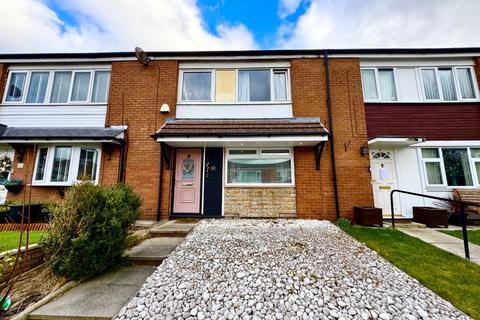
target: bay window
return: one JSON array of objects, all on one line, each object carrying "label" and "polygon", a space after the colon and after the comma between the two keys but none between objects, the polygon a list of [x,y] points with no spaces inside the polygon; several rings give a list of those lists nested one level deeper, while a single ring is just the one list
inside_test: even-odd
[{"label": "bay window", "polygon": [[207,102],[230,103],[282,102],[288,102],[290,99],[288,73],[288,69],[264,68],[257,68],[253,69],[216,69],[204,70],[200,69],[186,70],[181,70],[180,81],[180,88],[179,97],[181,102]]},{"label": "bay window", "polygon": [[110,78],[110,71],[98,69],[86,70],[85,69],[71,70],[56,69],[52,70],[34,70],[20,69],[23,71],[11,70],[7,81],[7,89],[5,90],[4,103],[11,104],[37,104],[102,103],[107,103]]},{"label": "bay window", "polygon": [[77,181],[87,181],[98,182],[98,168],[100,156],[100,147],[94,146],[59,145],[54,145],[50,146],[43,146],[38,149],[35,165],[33,185],[51,185],[66,186],[71,185]]},{"label": "bay window", "polygon": [[480,148],[456,147],[446,147],[442,148],[422,148],[421,151],[422,162],[423,162],[427,185],[430,186],[467,187],[472,187],[480,184]]},{"label": "bay window", "polygon": [[293,161],[292,150],[289,148],[282,148],[272,149],[261,148],[257,149],[229,149],[227,155],[227,185],[231,185],[280,186],[284,185],[289,186],[293,185]]}]

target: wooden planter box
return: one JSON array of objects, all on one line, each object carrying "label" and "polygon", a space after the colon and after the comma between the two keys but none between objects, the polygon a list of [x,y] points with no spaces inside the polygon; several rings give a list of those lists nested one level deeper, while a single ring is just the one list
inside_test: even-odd
[{"label": "wooden planter box", "polygon": [[413,217],[412,221],[415,222],[424,224],[428,227],[439,226],[444,226],[447,228],[449,224],[448,214],[447,210],[431,207],[413,207]]},{"label": "wooden planter box", "polygon": [[363,225],[377,225],[381,227],[383,226],[383,221],[382,210],[381,208],[369,207],[362,207],[354,206],[354,220],[356,224]]}]

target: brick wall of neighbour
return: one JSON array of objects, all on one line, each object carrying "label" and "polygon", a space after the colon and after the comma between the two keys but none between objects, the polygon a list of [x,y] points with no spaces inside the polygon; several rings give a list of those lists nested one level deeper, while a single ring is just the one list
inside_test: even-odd
[{"label": "brick wall of neighbour", "polygon": [[[147,68],[136,61],[127,61],[123,62],[114,62],[112,66],[111,83],[109,98],[109,106],[107,114],[106,125],[128,125],[127,139],[128,143],[126,162],[125,182],[131,185],[143,197],[143,219],[155,219],[157,210],[157,204],[159,185],[160,151],[160,144],[152,139],[151,135],[163,124],[165,118],[174,117],[175,113],[177,82],[177,61],[153,61]],[[163,178],[161,216],[162,220],[168,218],[170,203],[170,187],[172,170],[164,170]],[[116,160],[108,162],[102,159],[102,183],[114,183],[118,170],[118,155],[115,154]],[[160,108],[163,103],[167,103],[170,107],[170,113],[165,115],[160,113]]]},{"label": "brick wall of neighbour", "polygon": [[263,188],[247,187],[243,188],[237,187],[225,187],[224,212],[225,217],[236,218],[291,218],[295,217],[296,209],[296,193],[295,188],[285,188],[281,187],[273,188]]},{"label": "brick wall of neighbour", "polygon": [[[368,145],[365,116],[360,76],[359,59],[340,59],[336,58],[329,61],[330,83],[334,132],[335,151],[340,211],[342,217],[353,218],[353,205],[373,205],[373,199],[368,157],[362,157],[359,152],[361,145]],[[313,147],[301,147],[295,148],[295,159],[297,199],[297,217],[335,220],[335,208],[330,155],[331,146],[328,142],[322,156],[320,170],[316,172]],[[291,77],[293,112],[295,117],[320,117],[325,126],[329,129],[326,95],[325,68],[322,59],[291,59]]]},{"label": "brick wall of neighbour", "polygon": [[8,65],[6,64],[1,64],[0,62],[0,91],[1,95],[0,96],[3,100],[4,89],[5,89],[8,73]]},{"label": "brick wall of neighbour", "polygon": [[[17,266],[17,270],[21,270],[23,267],[25,272],[43,263],[44,261],[44,256],[41,245],[36,244],[29,247],[29,252],[27,257],[26,262],[22,260],[20,264]],[[11,272],[6,271],[0,278],[0,284],[9,278]],[[9,254],[10,257],[15,258],[19,251],[13,249]],[[20,251],[20,258],[24,259],[25,250],[23,247]],[[0,265],[4,257],[4,255],[0,253]]]}]

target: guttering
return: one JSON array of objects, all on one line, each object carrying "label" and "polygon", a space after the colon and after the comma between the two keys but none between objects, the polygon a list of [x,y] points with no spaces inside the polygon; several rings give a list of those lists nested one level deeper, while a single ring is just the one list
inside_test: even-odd
[{"label": "guttering", "polygon": [[[381,57],[386,56],[413,57],[424,56],[429,57],[444,56],[471,57],[480,56],[480,47],[460,47],[456,48],[368,48],[346,49],[301,49],[279,50],[248,50],[226,51],[155,51],[147,52],[150,57],[155,60],[247,60],[256,59],[261,60],[265,59],[318,58],[324,55],[329,55],[332,57]],[[104,52],[82,53],[16,53],[0,54],[0,62],[7,63],[22,63],[29,62],[33,63],[64,62],[103,62],[136,60],[135,54],[132,50],[125,52]]]},{"label": "guttering", "polygon": [[332,117],[331,100],[330,85],[329,74],[328,53],[326,49],[324,55],[325,74],[326,88],[327,102],[327,106],[329,126],[328,130],[330,134],[331,154],[332,172],[332,176],[334,192],[335,204],[336,216],[337,220],[340,219],[340,212],[338,190],[337,182],[336,163],[335,159],[334,136],[334,131]]}]

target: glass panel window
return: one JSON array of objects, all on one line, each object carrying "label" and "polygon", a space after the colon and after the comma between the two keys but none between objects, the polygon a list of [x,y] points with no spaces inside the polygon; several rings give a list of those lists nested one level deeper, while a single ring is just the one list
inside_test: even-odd
[{"label": "glass panel window", "polygon": [[23,93],[27,75],[27,73],[23,72],[15,72],[11,74],[10,80],[7,91],[6,101],[9,102],[18,102],[22,101]]},{"label": "glass panel window", "polygon": [[51,103],[65,103],[68,101],[68,97],[72,72],[68,71],[68,72],[63,71],[61,72],[55,72],[50,100]]},{"label": "glass panel window", "polygon": [[64,182],[68,181],[69,171],[70,167],[71,153],[72,147],[55,147],[54,158],[52,167],[51,182]]},{"label": "glass panel window", "polygon": [[469,68],[458,68],[457,71],[457,76],[461,94],[463,99],[472,99],[476,98],[471,71],[471,69]]},{"label": "glass panel window", "polygon": [[366,100],[376,100],[378,99],[377,88],[375,77],[375,71],[372,69],[366,69],[361,71],[362,86],[364,98]]},{"label": "glass panel window", "polygon": [[475,163],[475,167],[477,178],[477,182],[480,183],[480,161],[476,161]]},{"label": "glass panel window", "polygon": [[215,80],[216,84],[215,89],[216,92],[215,97],[215,101],[220,102],[235,102],[235,92],[236,88],[235,79],[236,74],[235,70],[217,70],[215,76]]},{"label": "glass panel window", "polygon": [[450,68],[440,68],[438,69],[440,82],[442,89],[443,93],[443,97],[445,101],[453,101],[457,100],[457,96],[456,91],[453,74],[453,70]]},{"label": "glass panel window", "polygon": [[243,102],[256,101],[271,101],[270,78],[270,70],[240,70],[238,73],[239,80],[238,78],[238,100]]},{"label": "glass panel window", "polygon": [[422,148],[421,150],[423,159],[424,158],[440,158],[439,150],[436,148]]},{"label": "glass panel window", "polygon": [[257,159],[228,159],[228,183],[250,184],[281,183],[292,183],[291,172],[291,163],[290,159],[266,159],[261,158]]},{"label": "glass panel window", "polygon": [[96,178],[97,167],[98,155],[98,150],[94,148],[86,148],[82,147],[80,153],[79,165],[77,175],[77,180],[84,181],[94,181]]},{"label": "glass panel window", "polygon": [[378,73],[380,86],[380,89],[382,100],[387,101],[395,101],[397,100],[395,84],[394,75],[393,69],[378,69]]},{"label": "glass panel window", "polygon": [[32,72],[30,80],[30,83],[27,95],[26,102],[29,103],[44,103],[45,99],[48,80],[49,76],[49,72]]},{"label": "glass panel window", "polygon": [[440,162],[426,162],[425,164],[426,168],[427,180],[428,184],[433,185],[441,185],[443,184],[443,180],[441,172],[441,166]]},{"label": "glass panel window", "polygon": [[187,101],[207,101],[211,100],[211,72],[184,72],[183,75],[182,96],[182,100]]},{"label": "glass panel window", "polygon": [[471,157],[474,158],[480,158],[480,148],[473,148],[469,149],[471,150]]},{"label": "glass panel window", "polygon": [[232,149],[234,150],[229,150],[229,155],[255,155],[257,154],[257,150],[255,149]]},{"label": "glass panel window", "polygon": [[283,101],[287,100],[287,73],[286,71],[282,71],[278,70],[280,71],[274,71],[273,74],[274,88],[275,100],[278,101]]},{"label": "glass panel window", "polygon": [[435,73],[435,69],[423,69],[421,70],[422,74],[423,85],[425,93],[425,98],[428,100],[436,100],[440,99],[439,91],[438,87]]},{"label": "glass panel window", "polygon": [[38,152],[38,156],[37,160],[36,169],[35,180],[39,180],[40,181],[44,179],[44,177],[46,166],[47,156],[48,152],[48,148],[40,148]]},{"label": "glass panel window", "polygon": [[107,102],[108,96],[110,77],[110,71],[96,71],[95,73],[93,86],[91,102],[98,103],[102,103]]},{"label": "glass panel window", "polygon": [[90,81],[90,72],[76,72],[74,76],[72,91],[71,97],[70,100],[73,101],[86,101],[88,97],[88,93]]},{"label": "glass panel window", "polygon": [[442,148],[444,166],[445,168],[446,177],[448,186],[472,186],[473,184],[472,176],[471,174],[468,153],[466,148]]}]

